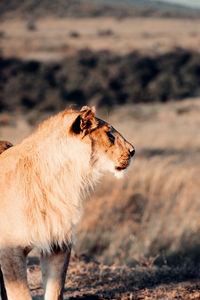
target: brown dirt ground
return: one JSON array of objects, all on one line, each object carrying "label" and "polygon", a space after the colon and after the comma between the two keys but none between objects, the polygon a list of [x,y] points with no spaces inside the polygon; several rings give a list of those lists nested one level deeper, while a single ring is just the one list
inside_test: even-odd
[{"label": "brown dirt ground", "polygon": [[[134,267],[111,265],[113,266],[107,266],[99,263],[91,259],[85,255],[79,257],[75,256],[72,257],[69,267],[65,285],[64,299],[77,299],[136,299],[196,299],[200,299],[200,287],[199,280],[196,279],[183,281],[179,281],[178,270],[176,269],[171,269],[166,266],[160,268],[153,266],[140,266]],[[39,261],[37,257],[33,257],[29,259],[28,276],[31,290],[34,300],[41,300],[43,291],[42,288]]]}]

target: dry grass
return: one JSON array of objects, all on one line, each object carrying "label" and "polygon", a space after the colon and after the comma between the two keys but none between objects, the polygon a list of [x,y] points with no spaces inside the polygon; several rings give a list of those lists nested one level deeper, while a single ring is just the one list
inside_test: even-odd
[{"label": "dry grass", "polygon": [[86,222],[81,223],[79,231],[81,236],[78,246],[79,251],[88,251],[106,263],[119,262],[131,263],[140,259],[141,255],[153,256],[157,257],[157,261],[164,260],[166,255],[169,261],[177,262],[181,260],[180,255],[187,256],[193,259],[198,259],[198,249],[200,244],[199,233],[200,228],[199,223],[200,206],[199,201],[200,173],[199,165],[200,161],[200,149],[199,122],[200,100],[189,100],[184,102],[165,105],[137,106],[132,108],[116,110],[109,119],[136,146],[136,156],[125,179],[118,182],[108,175],[100,186],[96,195],[85,204],[88,217]]},{"label": "dry grass", "polygon": [[5,57],[13,56],[23,59],[52,60],[58,60],[70,55],[74,54],[74,52],[83,48],[89,48],[93,50],[102,50],[107,49],[122,54],[126,54],[133,50],[137,50],[146,54],[162,53],[177,47],[185,48],[193,50],[199,49],[200,43],[200,21],[197,19],[179,19],[139,18],[118,20],[113,18],[103,18],[69,19],[43,18],[31,23],[18,19],[1,22],[1,33],[0,38],[2,53]]}]

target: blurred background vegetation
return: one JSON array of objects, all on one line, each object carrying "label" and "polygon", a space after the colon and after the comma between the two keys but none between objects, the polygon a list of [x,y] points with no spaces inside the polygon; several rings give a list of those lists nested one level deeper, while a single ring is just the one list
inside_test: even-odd
[{"label": "blurred background vegetation", "polygon": [[87,104],[96,106],[98,114],[116,127],[136,147],[136,156],[125,178],[120,181],[106,175],[91,198],[85,202],[85,214],[77,229],[77,241],[75,249],[77,253],[87,252],[100,261],[110,264],[114,262],[133,265],[148,258],[159,264],[167,263],[178,264],[183,261],[195,264],[199,263],[200,229],[199,221],[200,207],[200,168],[200,137],[199,133],[200,121],[200,9],[153,1],[89,1],[11,0],[0,4],[0,138],[16,143],[33,131],[39,122],[74,102],[78,107]]}]

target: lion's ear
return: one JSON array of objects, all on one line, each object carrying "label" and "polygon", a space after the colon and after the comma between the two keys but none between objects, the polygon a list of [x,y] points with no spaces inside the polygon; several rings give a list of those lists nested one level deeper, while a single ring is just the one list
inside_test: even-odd
[{"label": "lion's ear", "polygon": [[93,130],[97,128],[98,123],[96,119],[95,114],[96,112],[94,107],[91,108],[87,106],[83,106],[80,111],[80,113],[73,123],[71,127],[71,131],[76,134],[78,134],[82,133],[83,135],[84,136],[91,132]]},{"label": "lion's ear", "polygon": [[10,142],[6,141],[0,141],[0,155],[2,153],[9,148],[13,146]]}]

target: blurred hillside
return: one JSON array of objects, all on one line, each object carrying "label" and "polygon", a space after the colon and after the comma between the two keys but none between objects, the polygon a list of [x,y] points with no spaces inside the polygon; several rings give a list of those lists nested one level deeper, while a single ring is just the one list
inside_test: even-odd
[{"label": "blurred hillside", "polygon": [[[199,53],[200,37],[200,20],[193,18],[180,19],[168,17],[163,18],[150,14],[149,18],[139,17],[138,8],[147,11],[152,8],[144,6],[135,7],[123,6],[127,13],[133,14],[134,18],[117,19],[112,17],[108,17],[109,13],[115,14],[115,10],[122,13],[121,5],[111,5],[109,10],[104,5],[95,2],[65,1],[54,2],[46,0],[42,1],[23,1],[11,0],[6,6],[4,1],[0,3],[0,10],[2,14],[0,36],[0,111],[21,109],[30,113],[34,110],[42,112],[59,110],[74,102],[80,106],[86,103],[109,109],[115,105],[155,102],[164,102],[174,100],[179,100],[189,97],[196,97],[200,95],[199,81],[200,69],[200,57]],[[106,9],[95,18],[90,8],[97,6]],[[152,7],[154,12],[161,11]],[[79,18],[86,12],[85,18]]]}]

